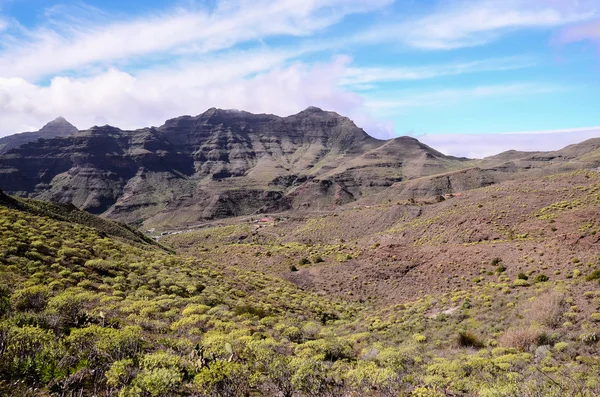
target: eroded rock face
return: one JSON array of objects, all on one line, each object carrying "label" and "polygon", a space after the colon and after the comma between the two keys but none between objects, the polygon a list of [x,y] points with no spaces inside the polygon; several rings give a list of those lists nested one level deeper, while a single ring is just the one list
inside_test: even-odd
[{"label": "eroded rock face", "polygon": [[432,174],[461,167],[465,160],[446,156],[409,137],[385,141],[372,138],[350,120],[335,113],[311,107],[295,115],[285,117],[228,110],[211,109],[196,117],[184,116],[169,120],[162,127],[128,131],[109,126],[97,127],[68,136],[31,142],[0,156],[0,187],[11,194],[41,198],[75,205],[91,212],[128,222],[145,221],[147,225],[194,223],[202,219],[255,213],[268,209],[310,208],[327,209],[344,204],[408,178]]}]

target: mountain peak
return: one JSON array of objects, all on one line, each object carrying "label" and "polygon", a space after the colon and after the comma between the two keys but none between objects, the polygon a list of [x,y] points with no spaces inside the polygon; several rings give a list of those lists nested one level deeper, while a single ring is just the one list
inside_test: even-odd
[{"label": "mountain peak", "polygon": [[346,117],[341,115],[334,111],[328,110],[324,110],[321,108],[314,106],[310,106],[302,111],[289,117],[300,116],[300,117],[319,118],[344,119],[350,121],[352,121]]},{"label": "mountain peak", "polygon": [[246,113],[246,112],[236,109],[225,109],[213,107],[211,107],[201,115],[225,114],[233,114]]},{"label": "mountain peak", "polygon": [[54,134],[62,136],[68,134],[77,132],[79,130],[75,126],[69,123],[64,117],[60,116],[55,119],[49,122],[38,131],[45,134]]},{"label": "mountain peak", "polygon": [[79,130],[67,121],[64,117],[57,117],[57,118],[49,122],[37,131],[27,132],[15,134],[1,138],[0,139],[0,155],[27,143],[36,141],[41,138],[51,138],[67,136],[77,132]]},{"label": "mountain peak", "polygon": [[309,106],[304,110],[299,113],[322,113],[324,112],[321,108],[314,106]]}]

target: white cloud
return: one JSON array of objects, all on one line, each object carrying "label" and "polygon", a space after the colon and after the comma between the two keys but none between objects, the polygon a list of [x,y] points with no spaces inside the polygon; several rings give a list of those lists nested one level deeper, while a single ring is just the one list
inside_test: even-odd
[{"label": "white cloud", "polygon": [[572,7],[565,7],[551,1],[539,0],[487,0],[481,1],[462,0],[449,2],[441,2],[442,7],[431,14],[418,18],[391,24],[380,25],[357,36],[356,40],[364,42],[400,42],[410,47],[428,50],[447,50],[482,45],[495,40],[504,33],[519,29],[532,28],[551,28],[589,19],[596,15],[596,11],[590,8]]},{"label": "white cloud", "polygon": [[[339,56],[326,63],[309,64],[294,60],[300,55],[296,51],[281,49],[271,50],[264,48],[260,50],[248,51],[234,50],[209,57],[205,61],[181,62],[132,74],[117,68],[112,68],[89,77],[75,77],[57,76],[46,86],[37,85],[21,78],[0,78],[0,136],[27,130],[33,130],[61,114],[80,128],[87,128],[93,125],[111,124],[126,129],[131,129],[162,124],[166,119],[184,114],[195,115],[210,107],[233,108],[250,111],[289,115],[312,105],[336,111],[351,118],[372,135],[381,138],[393,137],[393,122],[387,121],[403,108],[418,106],[436,106],[470,98],[479,98],[502,95],[515,95],[547,92],[557,88],[531,84],[519,84],[475,87],[470,89],[448,90],[413,94],[397,93],[391,98],[366,99],[340,85],[357,70],[350,67],[351,58]],[[424,78],[426,73],[454,71],[465,72],[483,68],[506,68],[512,63],[506,59],[414,69]]]},{"label": "white cloud", "polygon": [[340,80],[349,61],[348,57],[338,57],[329,62],[312,64],[297,62],[287,66],[280,66],[280,59],[277,54],[247,54],[243,62],[243,68],[226,59],[205,63],[194,63],[183,65],[177,70],[169,69],[149,71],[136,76],[114,68],[92,77],[82,78],[55,77],[48,86],[38,86],[20,78],[0,78],[0,136],[26,130],[36,129],[60,114],[80,128],[87,128],[95,124],[112,124],[124,128],[136,128],[162,124],[166,119],[184,114],[196,115],[211,107],[244,109],[253,112],[274,113],[284,115],[295,113],[311,105],[335,110],[345,115],[361,120],[370,120],[361,112],[362,100],[357,94],[342,89],[336,84]]},{"label": "white cloud", "polygon": [[558,150],[568,145],[578,143],[588,139],[600,137],[600,126],[598,127],[544,131],[521,132],[500,134],[428,134],[416,137],[421,141],[446,154],[474,158],[481,158],[497,154],[508,150],[529,151],[549,151]]},{"label": "white cloud", "polygon": [[312,105],[335,111],[351,118],[373,136],[381,138],[393,137],[393,124],[388,120],[406,108],[421,106],[441,106],[464,100],[506,95],[525,95],[548,92],[559,89],[558,87],[530,84],[497,85],[409,94],[397,91],[392,98],[366,98],[344,88],[339,84],[347,75],[351,59],[342,55],[325,63],[309,64],[297,61],[289,63],[295,56],[294,52],[264,50],[259,52],[232,51],[203,62],[188,62],[168,67],[144,71],[135,75],[113,68],[90,77],[54,77],[48,86],[37,85],[20,78],[0,78],[0,136],[27,130],[34,130],[60,114],[82,129],[95,125],[110,124],[129,129],[162,124],[166,119],[184,114],[195,115],[210,107],[233,108],[249,111],[289,115]]},{"label": "white cloud", "polygon": [[512,70],[525,68],[533,66],[537,63],[534,58],[522,56],[514,56],[512,57],[498,58],[467,62],[453,63],[415,67],[354,67],[348,68],[342,84],[358,89],[364,88],[368,89],[372,89],[374,83],[428,79],[443,76],[459,75],[469,73]]}]

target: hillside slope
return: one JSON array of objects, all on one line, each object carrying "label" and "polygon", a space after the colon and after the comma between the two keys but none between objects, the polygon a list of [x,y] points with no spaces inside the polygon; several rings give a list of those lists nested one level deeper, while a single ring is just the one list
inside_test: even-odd
[{"label": "hillside slope", "polygon": [[[314,365],[305,355],[298,354],[298,358],[292,365],[290,356],[294,348],[304,341],[308,344],[301,349],[315,356],[330,344],[334,350],[341,343],[326,331],[336,319],[345,323],[361,307],[337,299],[327,300],[299,289],[292,284],[258,273],[241,270],[233,272],[216,264],[185,256],[176,256],[150,244],[144,246],[106,236],[101,230],[36,214],[28,205],[25,209],[5,197],[0,202],[0,394],[20,396],[75,395],[187,396],[210,395],[244,396],[249,394],[275,395],[279,390],[310,389],[313,385],[310,380],[293,382],[287,375]],[[46,204],[29,202],[34,208],[43,208]],[[280,361],[277,367],[266,367],[275,360]],[[333,354],[350,355],[349,350]],[[316,373],[323,384],[327,379]]]},{"label": "hillside slope", "polygon": [[38,216],[47,217],[53,220],[67,222],[84,226],[91,227],[108,236],[124,239],[130,243],[146,245],[147,244],[158,246],[156,242],[142,233],[125,224],[97,217],[78,209],[71,204],[62,204],[22,198],[10,197],[0,190],[0,205],[34,215]]},{"label": "hillside slope", "polygon": [[[539,177],[535,174],[441,199],[386,200],[368,205],[357,203],[319,214],[308,211],[276,214],[259,219],[246,217],[226,220],[199,229],[170,235],[161,240],[163,244],[201,259],[218,262],[235,269],[250,269],[286,279],[303,289],[327,297],[337,297],[365,305],[367,310],[356,316],[355,327],[367,326],[366,340],[379,340],[383,347],[396,343],[398,353],[414,342],[427,357],[423,365],[408,364],[410,376],[422,382],[412,395],[506,396],[551,395],[563,393],[569,395],[596,396],[600,383],[587,377],[586,370],[597,372],[600,368],[600,358],[597,353],[600,317],[600,223],[600,171],[580,170]],[[381,357],[381,350],[362,347],[363,357]]]},{"label": "hillside slope", "polygon": [[463,169],[426,176],[396,183],[389,188],[383,190],[377,194],[364,198],[361,203],[375,203],[389,199],[409,199],[440,196],[458,193],[500,183],[505,181],[538,178],[564,172],[580,170],[592,170],[600,168],[600,138],[593,138],[577,144],[570,145],[560,150],[551,152],[523,152],[509,151],[480,160],[473,160],[463,163]]},{"label": "hillside slope", "polygon": [[110,237],[98,229],[35,212],[55,205],[0,196],[0,394],[32,396],[63,395],[133,396],[403,396],[497,396],[558,395],[592,397],[600,392],[598,345],[600,313],[598,235],[600,172],[580,171],[477,189],[444,201],[385,202],[377,205],[343,208],[317,217],[311,212],[287,218],[227,219],[220,225],[168,236],[160,241],[178,251],[176,255],[154,246]]}]

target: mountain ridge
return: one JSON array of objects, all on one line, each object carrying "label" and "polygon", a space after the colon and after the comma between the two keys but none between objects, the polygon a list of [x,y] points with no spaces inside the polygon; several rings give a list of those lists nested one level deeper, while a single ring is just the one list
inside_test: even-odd
[{"label": "mountain ridge", "polygon": [[[95,126],[68,136],[27,143],[0,157],[0,187],[10,194],[72,204],[80,208],[109,218],[150,227],[165,225],[186,225],[209,219],[295,209],[326,211],[374,195],[393,194],[401,186],[402,196],[411,197],[451,193],[502,181],[516,173],[573,160],[596,150],[594,142],[570,149],[571,155],[552,154],[542,159],[540,153],[495,157],[479,160],[447,156],[412,137],[399,137],[388,140],[374,139],[347,117],[314,107],[286,117],[212,108],[196,116],[182,116],[168,120],[161,126],[126,131],[114,126]],[[472,171],[457,174],[453,172],[474,167]]]}]

